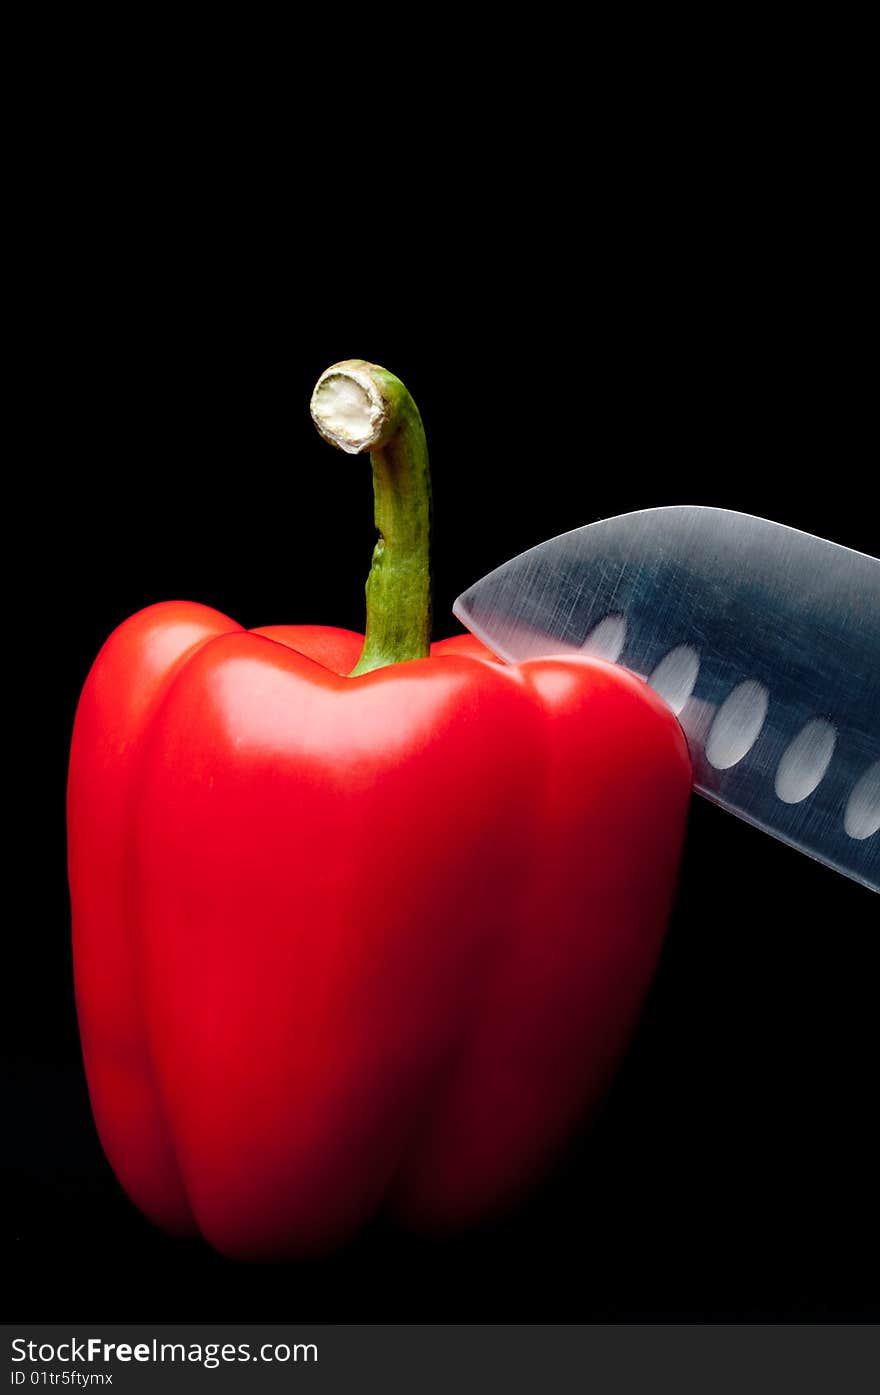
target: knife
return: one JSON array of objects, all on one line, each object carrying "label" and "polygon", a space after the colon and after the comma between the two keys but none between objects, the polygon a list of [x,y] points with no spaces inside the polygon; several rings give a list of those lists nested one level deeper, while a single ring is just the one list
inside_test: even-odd
[{"label": "knife", "polygon": [[766,519],[717,508],[678,505],[639,511],[595,522],[547,541],[505,563],[464,592],[452,607],[459,620],[502,659],[516,661],[553,654],[585,654],[621,665],[646,679],[675,712],[689,743],[697,793],[871,889],[880,891],[880,560]]}]

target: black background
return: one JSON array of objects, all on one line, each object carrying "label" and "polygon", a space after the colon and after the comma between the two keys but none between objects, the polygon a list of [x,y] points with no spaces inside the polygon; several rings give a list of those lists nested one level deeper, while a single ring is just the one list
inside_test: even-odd
[{"label": "black background", "polygon": [[426,421],[435,491],[435,636],[453,632],[452,599],[491,567],[549,536],[606,515],[669,502],[699,502],[755,512],[869,552],[879,540],[865,481],[876,443],[861,345],[857,261],[823,257],[795,219],[729,220],[719,199],[675,231],[657,208],[651,237],[613,222],[565,236],[558,221],[538,249],[509,219],[505,241],[459,224],[467,271],[451,275],[446,256],[454,230],[419,231],[405,271],[393,241],[367,253],[355,240],[336,257],[291,257],[292,219],[250,227],[158,216],[128,193],[85,229],[46,241],[29,347],[35,390],[24,461],[26,559],[15,592],[23,664],[17,744],[25,760],[19,825],[26,857],[11,872],[24,897],[6,932],[10,1064],[4,1192],[11,1205],[12,1316],[23,1319],[548,1321],[718,1319],[838,1320],[876,1313],[878,903],[874,895],[701,801],[694,801],[678,898],[659,972],[630,1052],[599,1118],[576,1139],[547,1183],[515,1213],[475,1233],[429,1240],[400,1233],[383,1217],[344,1252],[303,1265],[240,1266],[153,1230],[116,1187],[94,1133],[79,1059],[71,979],[63,801],[67,751],[78,692],[101,642],[129,613],[158,600],[187,597],[217,607],[247,626],[304,621],[358,627],[373,535],[368,465],[336,453],[316,438],[307,409],[313,382],[328,363],[357,354],[384,364],[406,380]]}]

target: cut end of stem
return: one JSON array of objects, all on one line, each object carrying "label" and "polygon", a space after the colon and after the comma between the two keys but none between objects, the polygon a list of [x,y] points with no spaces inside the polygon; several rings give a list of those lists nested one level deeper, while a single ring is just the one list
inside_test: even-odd
[{"label": "cut end of stem", "polygon": [[380,442],[388,424],[388,406],[379,384],[371,371],[372,366],[360,360],[348,360],[331,366],[319,378],[311,398],[311,415],[320,434],[329,442],[346,453],[355,454],[370,450]]}]

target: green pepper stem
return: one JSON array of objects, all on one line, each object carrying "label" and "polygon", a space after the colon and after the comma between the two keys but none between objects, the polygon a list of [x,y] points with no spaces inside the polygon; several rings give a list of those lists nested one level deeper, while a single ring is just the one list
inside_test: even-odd
[{"label": "green pepper stem", "polygon": [[372,465],[375,525],[379,533],[366,586],[366,628],[362,653],[350,677],[403,661],[429,656],[431,625],[430,537],[431,513],[431,486],[424,430],[417,407],[403,383],[385,369],[362,360],[348,360],[333,365],[320,376],[311,399],[311,414],[319,433],[331,444],[351,455],[369,451]]}]

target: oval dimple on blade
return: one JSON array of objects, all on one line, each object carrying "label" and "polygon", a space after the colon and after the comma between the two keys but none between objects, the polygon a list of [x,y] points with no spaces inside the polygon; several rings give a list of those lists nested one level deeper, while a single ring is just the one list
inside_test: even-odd
[{"label": "oval dimple on blade", "polygon": [[595,653],[646,677],[676,713],[688,739],[694,765],[695,788],[706,797],[877,891],[880,884],[880,561],[772,522],[731,511],[676,505],[599,521],[544,543],[499,568],[463,594],[454,606],[455,615],[498,654],[511,661],[553,653]]}]

